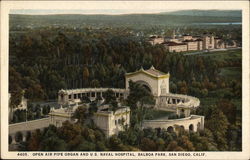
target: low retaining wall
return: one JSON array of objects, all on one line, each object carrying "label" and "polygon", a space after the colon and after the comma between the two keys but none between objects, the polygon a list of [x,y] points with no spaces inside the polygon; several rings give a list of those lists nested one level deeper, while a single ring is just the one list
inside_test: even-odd
[{"label": "low retaining wall", "polygon": [[30,131],[38,129],[44,128],[49,126],[51,120],[49,119],[51,118],[44,118],[36,120],[35,120],[18,123],[12,124],[9,125],[9,134],[15,134],[17,132]]},{"label": "low retaining wall", "polygon": [[163,118],[162,119],[152,120],[144,120],[143,123],[143,128],[159,128],[163,129],[164,128],[168,130],[169,127],[172,127],[174,131],[176,127],[180,127],[184,128],[184,129],[189,131],[191,130],[195,132],[199,130],[203,130],[204,128],[204,116],[194,115],[190,115],[192,116],[180,119],[175,119],[167,120]]}]

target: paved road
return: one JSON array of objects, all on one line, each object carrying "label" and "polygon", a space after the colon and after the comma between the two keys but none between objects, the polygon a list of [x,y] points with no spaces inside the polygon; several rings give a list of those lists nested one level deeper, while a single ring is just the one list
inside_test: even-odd
[{"label": "paved road", "polygon": [[220,49],[207,50],[195,52],[189,53],[184,54],[184,56],[195,55],[197,55],[201,54],[214,52],[221,51],[225,51],[232,50],[241,49],[241,47],[237,47],[239,48],[234,48]]}]

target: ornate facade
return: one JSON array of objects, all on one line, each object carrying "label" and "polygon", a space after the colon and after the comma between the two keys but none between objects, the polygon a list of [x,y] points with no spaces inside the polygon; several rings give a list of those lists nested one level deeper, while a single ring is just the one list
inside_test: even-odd
[{"label": "ornate facade", "polygon": [[[82,102],[82,97],[87,96],[92,101],[99,97],[103,98],[102,94],[108,90],[112,90],[117,98],[117,100],[126,99],[129,93],[129,82],[130,80],[140,84],[151,92],[156,100],[155,109],[170,111],[180,116],[184,114],[184,118],[173,119],[169,120],[167,116],[160,119],[150,120],[144,120],[142,124],[143,129],[148,127],[166,129],[170,131],[176,131],[180,128],[189,131],[195,132],[204,129],[204,116],[195,115],[191,115],[191,111],[198,107],[200,103],[199,99],[195,97],[177,94],[173,94],[169,92],[169,83],[170,73],[164,73],[155,69],[153,66],[145,71],[142,67],[140,70],[130,73],[125,73],[126,85],[126,89],[108,88],[88,88],[64,90],[60,90],[58,93],[58,103],[62,106],[58,109],[52,109],[47,118],[19,123],[9,125],[9,135],[13,138],[12,142],[15,143],[15,134],[22,131],[24,135],[29,131],[38,129],[42,129],[52,124],[58,127],[60,127],[64,121],[76,122],[77,120],[72,119],[73,114],[80,104],[88,108],[88,105]],[[126,106],[120,106],[114,111],[110,110],[108,105],[98,105],[98,111],[93,116],[92,118],[95,123],[108,137],[118,133],[124,129],[124,126],[130,126],[130,108]],[[25,141],[25,136],[23,136],[23,141]]]},{"label": "ornate facade", "polygon": [[145,71],[142,67],[140,70],[134,72],[128,73],[125,74],[126,86],[126,90],[129,90],[129,82],[130,80],[134,82],[142,84],[144,86],[149,89],[150,93],[151,91],[153,95],[159,97],[157,96],[166,95],[168,92],[169,94],[169,80],[170,74],[168,73],[164,73],[160,71],[156,70],[153,66],[150,69],[146,70]]}]

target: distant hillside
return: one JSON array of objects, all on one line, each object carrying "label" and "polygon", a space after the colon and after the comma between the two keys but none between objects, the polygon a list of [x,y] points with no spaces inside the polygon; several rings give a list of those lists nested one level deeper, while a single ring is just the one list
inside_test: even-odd
[{"label": "distant hillside", "polygon": [[182,11],[168,12],[162,14],[173,15],[179,15],[196,16],[205,16],[222,17],[241,17],[242,15],[242,14],[241,10],[180,10]]},{"label": "distant hillside", "polygon": [[[191,25],[194,23],[218,23],[225,22],[229,23],[234,22],[241,22],[241,17],[237,16],[238,11],[179,11],[175,12],[156,14],[138,14],[116,15],[71,15],[73,14],[67,15],[22,15],[10,14],[10,26],[14,27],[18,25],[23,27],[31,25],[34,27],[45,26],[57,25],[78,26],[85,26],[83,25],[92,26],[97,26],[101,27],[105,26],[116,26],[133,27],[137,28],[155,26],[160,26],[173,25],[171,26],[180,25]],[[234,14],[235,16],[229,16]]]}]

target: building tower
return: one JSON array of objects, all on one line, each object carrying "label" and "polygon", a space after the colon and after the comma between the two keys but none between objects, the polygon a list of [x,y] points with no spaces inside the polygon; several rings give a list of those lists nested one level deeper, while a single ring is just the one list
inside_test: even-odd
[{"label": "building tower", "polygon": [[173,32],[172,39],[175,39],[176,36],[175,31],[174,29]]}]

